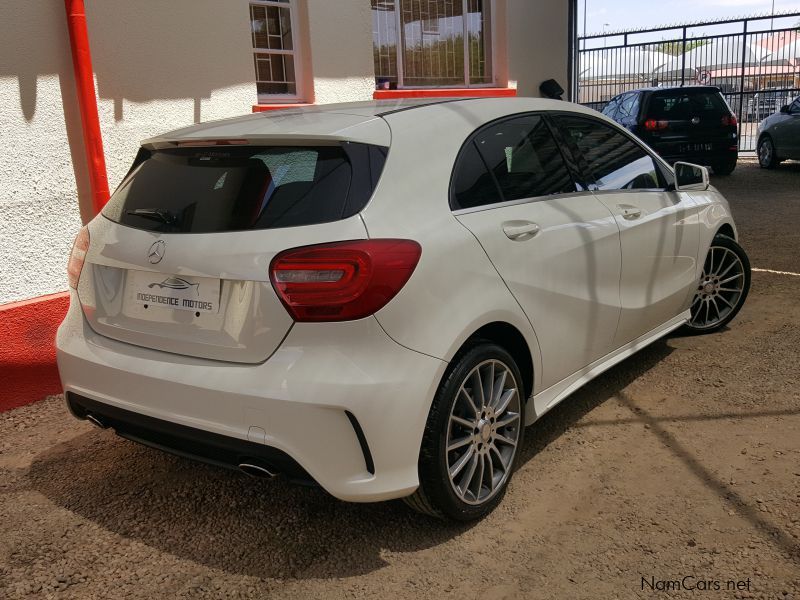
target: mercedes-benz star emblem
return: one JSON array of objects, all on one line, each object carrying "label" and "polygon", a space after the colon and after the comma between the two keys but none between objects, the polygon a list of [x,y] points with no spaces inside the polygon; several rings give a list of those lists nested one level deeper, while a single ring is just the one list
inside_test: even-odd
[{"label": "mercedes-benz star emblem", "polygon": [[151,264],[156,264],[160,262],[163,258],[165,254],[165,242],[162,240],[158,240],[151,245],[148,252],[148,259]]}]

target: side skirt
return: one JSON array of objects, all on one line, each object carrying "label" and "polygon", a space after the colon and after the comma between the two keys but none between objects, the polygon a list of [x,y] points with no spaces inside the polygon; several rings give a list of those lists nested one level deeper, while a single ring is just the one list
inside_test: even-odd
[{"label": "side skirt", "polygon": [[686,323],[690,317],[690,311],[687,310],[676,317],[594,362],[529,399],[526,408],[526,426],[531,424],[556,405],[585,384],[605,371],[634,354],[643,348]]}]

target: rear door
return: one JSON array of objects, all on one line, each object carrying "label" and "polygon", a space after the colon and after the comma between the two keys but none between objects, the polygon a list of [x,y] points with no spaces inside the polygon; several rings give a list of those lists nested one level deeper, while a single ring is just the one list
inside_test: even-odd
[{"label": "rear door", "polygon": [[532,323],[540,345],[543,360],[541,382],[544,388],[553,385],[611,351],[619,313],[620,250],[618,229],[611,212],[578,182],[574,181],[545,120],[538,114],[511,117],[478,130],[462,149],[456,164],[451,191],[451,201],[457,219],[474,234]]},{"label": "rear door", "polygon": [[268,358],[286,335],[293,322],[274,291],[269,280],[270,261],[281,250],[317,243],[367,238],[366,229],[357,214],[366,203],[379,176],[386,150],[361,143],[296,146],[184,147],[143,150],[132,169],[99,217],[90,224],[90,249],[77,290],[89,326],[102,335],[136,345],[186,355],[254,364]]},{"label": "rear door", "polygon": [[559,116],[557,120],[568,144],[579,157],[583,167],[592,177],[595,196],[614,216],[620,233],[622,264],[620,282],[621,314],[613,345],[619,347],[674,318],[688,307],[687,303],[696,283],[699,228],[697,208],[687,193],[666,190],[667,176],[651,155],[627,134],[597,119],[580,116]]}]

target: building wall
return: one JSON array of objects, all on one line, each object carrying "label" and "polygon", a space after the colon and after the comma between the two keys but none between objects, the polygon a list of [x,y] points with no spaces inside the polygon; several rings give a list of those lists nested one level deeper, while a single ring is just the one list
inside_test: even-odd
[{"label": "building wall", "polygon": [[509,85],[517,88],[517,96],[541,96],[538,90],[540,83],[548,79],[556,79],[565,91],[569,88],[568,74],[569,28],[569,4],[576,0],[505,0],[507,51],[507,69]]},{"label": "building wall", "polygon": [[[91,215],[91,200],[76,100],[64,5],[61,0],[6,0],[0,3],[0,126],[6,151],[0,164],[0,252],[0,304],[66,290],[65,262],[76,231]],[[85,0],[99,110],[110,188],[114,189],[127,171],[141,139],[196,122],[247,114],[257,101],[251,44],[248,0]],[[373,93],[372,23],[369,0],[297,0],[295,11],[303,100],[318,103],[369,100]],[[538,83],[553,76],[566,88],[567,20],[569,0],[494,0],[496,84],[517,86],[519,95],[538,95]]]},{"label": "building wall", "polygon": [[308,0],[308,38],[310,46],[311,62],[310,66],[314,80],[312,102],[320,104],[326,103],[371,100],[375,87],[373,53],[371,8],[368,0],[333,1],[329,0]]},{"label": "building wall", "polygon": [[[0,268],[0,304],[66,289],[66,258],[83,216],[88,218],[91,202],[76,101],[64,3],[59,1],[6,0],[0,4],[0,127],[5,151],[0,166],[0,247],[4,259]],[[136,0],[86,0],[87,19],[99,104],[99,112],[110,185],[112,191],[126,173],[141,139],[196,122],[249,113],[256,97],[247,0]]]}]

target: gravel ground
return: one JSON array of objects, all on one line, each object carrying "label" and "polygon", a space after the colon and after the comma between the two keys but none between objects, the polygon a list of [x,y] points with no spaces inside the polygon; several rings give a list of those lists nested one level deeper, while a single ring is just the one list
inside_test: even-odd
[{"label": "gravel ground", "polygon": [[[597,379],[530,428],[521,466],[502,505],[482,523],[452,526],[415,515],[400,502],[355,506],[336,501],[319,490],[262,481],[159,453],[69,418],[59,396],[0,415],[0,598],[439,598],[447,594],[464,598],[626,598],[647,597],[800,599],[800,277],[755,272],[749,302],[728,330],[711,336],[669,338],[656,343]],[[800,163],[767,173],[747,161],[731,176],[713,181],[731,200],[742,240],[757,268],[800,272]],[[688,575],[698,591],[662,591]]]}]

